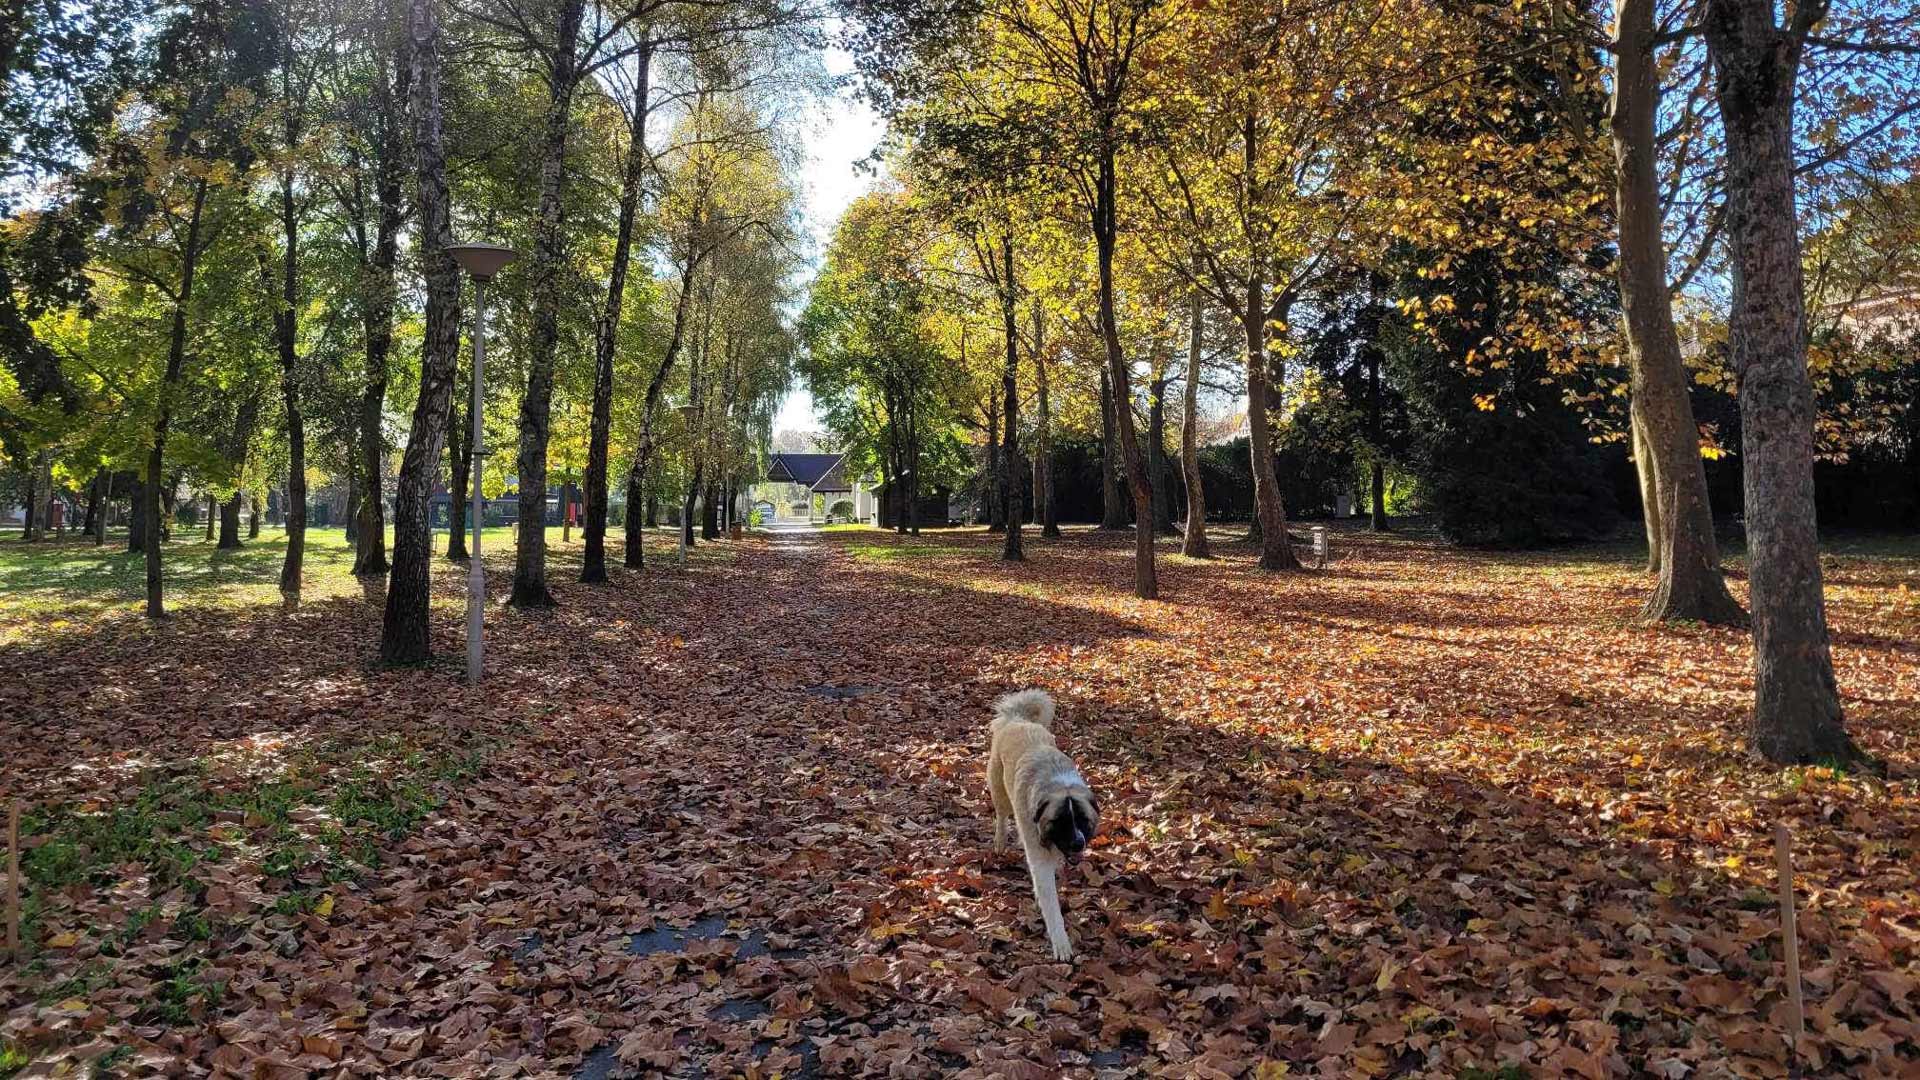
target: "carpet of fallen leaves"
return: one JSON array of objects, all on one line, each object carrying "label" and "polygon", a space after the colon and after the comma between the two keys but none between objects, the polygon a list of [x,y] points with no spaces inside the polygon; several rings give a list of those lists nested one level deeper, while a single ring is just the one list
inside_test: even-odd
[{"label": "carpet of fallen leaves", "polygon": [[[105,1058],[116,1072],[190,1075],[668,1076],[1779,1076],[1790,1066],[1771,839],[1776,821],[1794,829],[1808,1016],[1802,1071],[1815,1075],[1920,1076],[1920,614],[1913,561],[1841,557],[1828,563],[1836,658],[1851,730],[1888,767],[1885,778],[1761,766],[1741,753],[1750,645],[1737,631],[1632,624],[1644,580],[1618,557],[1490,557],[1397,537],[1340,536],[1337,561],[1320,573],[1265,576],[1241,547],[1212,562],[1164,559],[1161,604],[1131,599],[1128,539],[1086,532],[1027,544],[1027,564],[999,563],[997,538],[961,531],[908,540],[867,532],[739,540],[736,554],[558,590],[554,613],[490,612],[490,680],[478,691],[461,682],[459,607],[437,611],[438,666],[386,672],[373,665],[378,597],[337,599],[302,611],[187,614],[156,628],[125,618],[6,650],[0,712],[7,781],[38,804],[109,805],[134,771],[164,761],[257,762],[296,746],[396,732],[418,746],[491,746],[479,775],[441,783],[442,802],[364,873],[297,911],[247,915],[248,861],[213,863],[227,908],[201,949],[224,992],[174,1024],[152,1023],[145,963],[188,946],[162,917],[102,969],[100,943],[143,886],[69,891],[38,928],[39,971],[0,976],[1,1032],[37,1075]],[[1023,867],[986,852],[985,717],[995,695],[1032,684],[1060,698],[1062,740],[1102,797],[1106,831],[1064,887],[1076,964],[1048,961]],[[58,1001],[44,987],[91,961],[102,976]]]}]

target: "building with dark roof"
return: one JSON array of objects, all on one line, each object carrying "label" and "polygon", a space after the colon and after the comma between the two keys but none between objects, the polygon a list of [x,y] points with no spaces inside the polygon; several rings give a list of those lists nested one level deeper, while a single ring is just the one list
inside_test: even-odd
[{"label": "building with dark roof", "polygon": [[848,476],[845,453],[774,453],[770,457],[764,483],[756,487],[755,498],[773,505],[777,521],[871,521],[878,507],[868,484]]}]

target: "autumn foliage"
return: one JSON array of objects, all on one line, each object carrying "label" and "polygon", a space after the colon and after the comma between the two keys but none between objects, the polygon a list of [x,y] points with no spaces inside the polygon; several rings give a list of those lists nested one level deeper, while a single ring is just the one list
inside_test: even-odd
[{"label": "autumn foliage", "polygon": [[[0,974],[6,1061],[102,1061],[129,1074],[214,1068],[228,1075],[688,1075],[904,1075],[1779,1076],[1788,1063],[1770,830],[1790,824],[1798,857],[1810,1075],[1907,1076],[1920,1064],[1913,841],[1920,824],[1912,743],[1920,686],[1911,557],[1827,556],[1837,669],[1855,738],[1890,767],[1888,779],[1816,769],[1757,770],[1741,749],[1752,645],[1739,631],[1638,626],[1639,568],[1622,553],[1493,556],[1342,532],[1329,570],[1294,580],[1262,575],[1246,547],[1210,564],[1161,553],[1167,601],[1131,598],[1131,540],[1074,530],[1013,565],[977,530],[901,538],[870,531],[702,546],[688,571],[630,575],[550,613],[490,612],[498,681],[470,690],[456,665],[387,671],[373,664],[378,597],[319,600],[298,614],[185,612],[166,625],[126,617],[9,648],[0,701],[8,779],[30,802],[30,960]],[[1048,963],[1021,866],[987,854],[983,753],[989,701],[1028,684],[1060,698],[1062,739],[1101,796],[1108,827],[1065,890],[1079,963]],[[124,845],[125,855],[53,887],[51,836]],[[458,654],[459,608],[435,605],[435,652]],[[159,830],[132,841],[96,825],[136,811]]]}]

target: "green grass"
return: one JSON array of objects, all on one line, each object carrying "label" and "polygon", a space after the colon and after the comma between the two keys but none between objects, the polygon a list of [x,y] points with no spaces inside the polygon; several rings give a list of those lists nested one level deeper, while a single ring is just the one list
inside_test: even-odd
[{"label": "green grass", "polygon": [[881,563],[905,559],[927,558],[945,554],[962,553],[965,549],[957,546],[925,543],[902,542],[897,544],[850,544],[841,549],[851,557],[861,561]]},{"label": "green grass", "polygon": [[[459,782],[478,771],[486,752],[480,745],[431,751],[389,735],[363,742],[338,742],[302,749],[267,769],[246,769],[236,781],[234,772],[204,758],[153,770],[140,777],[130,797],[110,805],[65,805],[32,811],[22,819],[22,832],[38,841],[24,853],[23,942],[33,951],[43,940],[48,895],[76,884],[111,890],[133,869],[153,897],[181,888],[188,902],[170,915],[169,934],[191,941],[213,940],[221,929],[204,909],[204,890],[195,869],[245,856],[257,861],[270,889],[280,891],[272,909],[283,913],[310,910],[330,886],[379,866],[381,843],[403,836],[439,805],[442,785]],[[89,926],[84,932],[99,937],[102,956],[117,956],[168,915],[158,903],[131,911],[119,927]],[[42,998],[85,997],[97,976],[82,971],[42,989]],[[177,972],[175,1004],[185,1002],[192,972]]]},{"label": "green grass", "polygon": [[[100,548],[84,537],[27,544],[12,530],[0,543],[0,644],[29,633],[56,631],[112,613],[143,611],[145,596],[144,553],[126,551],[124,531],[111,533]],[[285,555],[285,532],[270,528],[238,550],[220,550],[196,529],[180,528],[163,550],[166,604],[171,611],[277,605],[280,601],[278,582]],[[304,560],[303,601],[366,594],[361,583],[351,575],[354,551],[340,528],[308,529]],[[482,536],[483,554],[490,564],[510,563],[515,544],[513,527],[488,528]],[[579,559],[583,532],[574,528],[570,542],[562,543],[562,528],[548,528],[549,557]],[[443,558],[447,533],[439,529],[433,538],[437,567],[456,568]],[[624,541],[621,529],[609,529],[608,549],[616,560]]]}]

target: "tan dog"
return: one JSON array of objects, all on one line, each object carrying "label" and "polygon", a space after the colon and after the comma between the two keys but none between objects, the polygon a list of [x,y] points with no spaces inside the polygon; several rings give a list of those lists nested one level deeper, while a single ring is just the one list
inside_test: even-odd
[{"label": "tan dog", "polygon": [[1065,961],[1073,957],[1058,899],[1057,874],[1067,862],[1077,862],[1098,828],[1098,804],[1071,759],[1058,749],[1052,731],[1056,704],[1045,691],[1034,689],[1007,695],[996,702],[987,775],[994,809],[993,851],[1003,853],[1006,824],[1010,818],[1024,850],[1036,898],[1055,960]]}]

